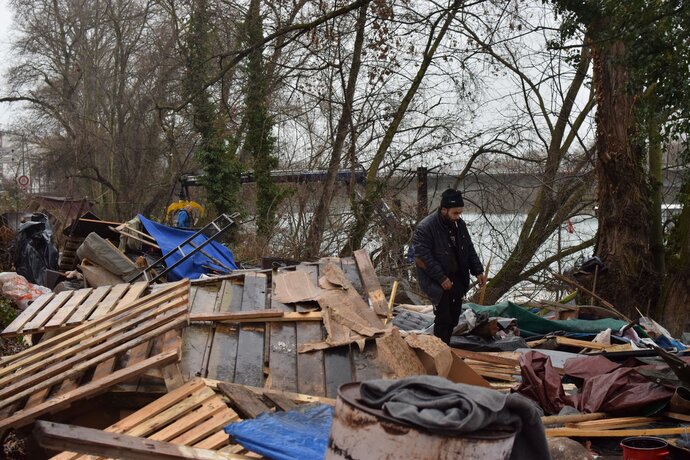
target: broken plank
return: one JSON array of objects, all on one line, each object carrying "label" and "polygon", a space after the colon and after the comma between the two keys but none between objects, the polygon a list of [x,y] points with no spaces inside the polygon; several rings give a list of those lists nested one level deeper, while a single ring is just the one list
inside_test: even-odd
[{"label": "broken plank", "polygon": [[362,283],[371,303],[373,310],[380,316],[387,316],[388,312],[388,304],[368,253],[363,249],[354,251],[353,255],[361,276]]},{"label": "broken plank", "polygon": [[255,418],[262,413],[267,412],[271,412],[271,408],[264,403],[256,394],[241,385],[225,383],[219,383],[218,388],[230,399],[230,404],[238,415],[244,419],[251,418]]},{"label": "broken plank", "polygon": [[[246,324],[241,326],[239,333],[235,374],[233,381],[236,383],[261,387],[264,383],[264,326],[257,324]],[[265,307],[266,303],[267,276],[262,273],[247,273],[245,276],[242,300],[242,311],[254,310]]]},{"label": "broken plank", "polygon": [[[226,324],[220,323],[216,325],[211,345],[207,368],[207,376],[210,378],[227,381],[232,381],[234,377],[236,364],[239,331],[236,327]],[[217,314],[235,313],[241,310],[243,291],[243,285],[233,280],[228,279],[222,281],[221,288],[215,307]]]},{"label": "broken plank", "polygon": [[198,460],[245,459],[249,457],[186,446],[180,446],[169,443],[120,434],[116,434],[94,429],[42,421],[38,421],[35,427],[34,435],[43,447],[54,450],[68,450],[98,456],[117,458],[126,458],[132,460],[148,460],[152,458],[180,460],[194,459]]}]

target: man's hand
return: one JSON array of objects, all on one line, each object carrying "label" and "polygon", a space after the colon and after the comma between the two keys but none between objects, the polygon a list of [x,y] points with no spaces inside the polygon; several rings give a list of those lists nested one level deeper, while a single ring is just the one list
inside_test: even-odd
[{"label": "man's hand", "polygon": [[487,282],[487,278],[486,274],[482,273],[477,276],[477,281],[480,287],[483,287]]},{"label": "man's hand", "polygon": [[451,289],[453,284],[450,279],[446,277],[442,283],[441,284],[442,288],[447,291]]}]

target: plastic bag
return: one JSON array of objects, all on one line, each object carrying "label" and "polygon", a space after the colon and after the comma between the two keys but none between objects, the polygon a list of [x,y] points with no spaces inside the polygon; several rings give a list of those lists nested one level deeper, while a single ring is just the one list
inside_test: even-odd
[{"label": "plastic bag", "polygon": [[45,287],[28,282],[23,276],[13,272],[2,272],[0,275],[0,291],[3,296],[13,300],[18,307],[23,310],[27,307],[29,303],[35,300],[43,294],[53,292]]}]

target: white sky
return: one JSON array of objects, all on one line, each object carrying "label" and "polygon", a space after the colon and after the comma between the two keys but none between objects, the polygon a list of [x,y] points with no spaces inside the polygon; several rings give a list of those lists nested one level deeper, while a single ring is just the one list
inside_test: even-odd
[{"label": "white sky", "polygon": [[[12,23],[12,15],[9,8],[8,0],[0,0],[0,94],[5,95],[7,94],[4,74],[10,62],[10,53],[9,46]],[[0,127],[6,127],[7,123],[11,121],[12,117],[12,112],[11,105],[6,103],[0,103]]]}]

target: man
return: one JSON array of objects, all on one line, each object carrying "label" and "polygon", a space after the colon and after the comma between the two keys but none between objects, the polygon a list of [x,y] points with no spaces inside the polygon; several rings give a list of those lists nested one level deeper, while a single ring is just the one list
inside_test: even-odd
[{"label": "man", "polygon": [[191,222],[192,208],[190,205],[186,205],[177,215],[176,221],[176,227],[181,228],[191,228]]},{"label": "man", "polygon": [[476,277],[480,287],[486,283],[486,277],[483,273],[483,266],[477,255],[465,223],[460,217],[464,209],[464,203],[461,192],[453,189],[443,191],[440,208],[422,220],[417,226],[413,240],[418,279],[421,288],[433,303],[435,315],[434,334],[449,344],[453,329],[458,323],[463,298],[469,288],[470,273]]}]

